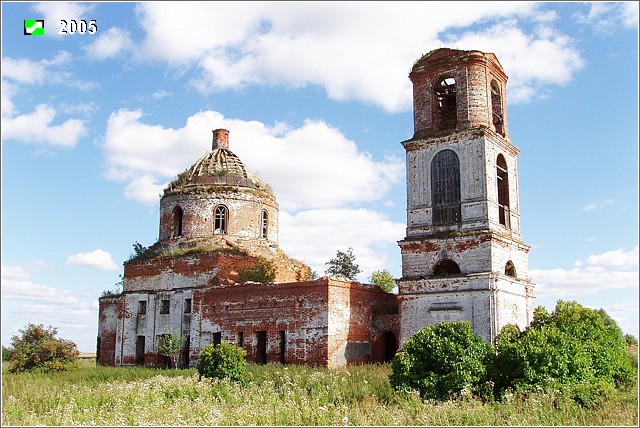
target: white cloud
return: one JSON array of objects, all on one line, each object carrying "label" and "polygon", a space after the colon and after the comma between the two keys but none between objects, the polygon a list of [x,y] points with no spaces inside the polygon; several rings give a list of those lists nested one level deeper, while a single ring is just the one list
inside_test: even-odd
[{"label": "white cloud", "polygon": [[34,112],[13,117],[2,117],[2,139],[13,139],[19,141],[30,143],[46,144],[61,147],[71,147],[75,146],[81,137],[87,133],[84,121],[76,119],[69,119],[61,124],[57,125],[52,124],[57,113],[53,107],[45,104],[36,105]]},{"label": "white cloud", "polygon": [[211,129],[225,128],[230,130],[230,149],[239,156],[248,168],[273,187],[282,209],[295,211],[300,209],[337,207],[352,203],[382,200],[393,184],[400,182],[403,178],[404,167],[401,159],[373,160],[369,154],[359,150],[355,143],[324,122],[308,121],[300,128],[288,129],[279,123],[271,128],[259,122],[224,118],[219,112],[207,111],[198,113],[188,118],[185,127],[176,129],[141,123],[142,111],[119,110],[109,117],[104,147],[108,161],[108,178],[128,182],[126,193],[129,198],[155,205],[162,187],[178,173],[190,167],[198,158],[211,149]]},{"label": "white cloud", "polygon": [[[616,321],[624,333],[631,334],[637,338],[638,338],[638,320],[639,304],[637,299],[634,300],[612,305],[602,307],[607,313],[610,316]],[[595,307],[592,309],[600,309],[599,307]]]},{"label": "white cloud", "polygon": [[536,296],[541,298],[552,297],[563,299],[579,296],[593,295],[614,290],[629,290],[638,289],[638,246],[629,251],[617,250],[589,256],[585,261],[576,261],[573,268],[569,269],[562,268],[550,269],[532,269],[529,273],[536,286]]},{"label": "white cloud", "polygon": [[620,249],[590,256],[583,260],[576,261],[573,268],[567,269],[562,268],[552,269],[530,269],[530,276],[536,286],[535,291],[536,298],[541,302],[549,303],[548,309],[552,310],[557,300],[576,301],[594,309],[604,309],[618,324],[623,331],[638,337],[638,290],[639,286],[638,265],[638,245],[634,249],[627,251]]},{"label": "white cloud", "polygon": [[592,202],[581,208],[584,211],[594,211],[600,209],[606,208],[606,207],[614,204],[613,200],[608,199],[600,202]]},{"label": "white cloud", "polygon": [[598,255],[591,255],[584,261],[577,261],[574,266],[579,267],[602,268],[618,268],[623,270],[638,269],[638,245],[633,250],[627,251],[620,249],[603,253]]},{"label": "white cloud", "polygon": [[105,271],[117,271],[121,268],[113,261],[111,254],[101,249],[97,249],[92,252],[86,253],[78,253],[67,257],[67,264],[71,266],[83,267]]},{"label": "white cloud", "polygon": [[98,293],[91,291],[87,289],[83,291],[56,288],[33,282],[31,276],[45,267],[44,263],[38,260],[26,265],[2,266],[1,281],[2,285],[0,289],[2,310],[2,343],[9,345],[11,336],[21,334],[18,332],[30,323],[47,325],[52,325],[58,328],[58,337],[76,341],[80,351],[91,352],[95,350],[95,334],[86,332],[97,332],[97,303]]},{"label": "white cloud", "polygon": [[171,92],[164,90],[158,90],[152,94],[152,97],[155,99],[160,99],[165,97],[171,95]]},{"label": "white cloud", "polygon": [[115,57],[115,56],[132,48],[133,44],[129,32],[116,27],[112,27],[100,33],[95,41],[84,48],[90,58],[99,60],[103,60]]},{"label": "white cloud", "polygon": [[8,57],[2,58],[2,78],[9,78],[17,83],[28,84],[41,84],[45,81],[45,77],[50,78],[49,71],[52,66],[59,66],[70,62],[71,58],[71,54],[65,51],[59,51],[51,60],[45,59],[38,61],[33,61],[26,59],[16,59]]},{"label": "white cloud", "polygon": [[639,12],[639,6],[638,2],[624,1],[626,2],[593,2],[589,3],[589,11],[585,14],[577,14],[578,22],[590,25],[594,27],[596,31],[608,34],[613,32],[619,28],[621,23],[626,28],[638,28]]},{"label": "white cloud", "polygon": [[562,85],[568,83],[576,72],[582,69],[584,65],[584,61],[570,38],[554,31],[549,27],[542,26],[538,28],[535,34],[527,34],[520,28],[515,20],[505,20],[489,28],[479,31],[466,33],[461,36],[451,38],[451,44],[457,48],[464,49],[477,49],[495,53],[509,76],[509,99],[512,103],[525,102],[532,98],[539,97],[547,95],[542,89],[549,90],[548,84]]},{"label": "white cloud", "polygon": [[51,59],[44,59],[36,62],[26,59],[2,58],[2,139],[12,139],[28,143],[35,143],[63,147],[73,147],[86,132],[85,121],[77,119],[68,119],[62,123],[53,125],[54,120],[58,113],[55,108],[47,104],[38,104],[33,112],[16,115],[18,111],[11,98],[21,91],[20,85],[41,85],[45,84],[54,85],[60,84],[84,90],[95,88],[95,84],[76,80],[68,73],[52,70],[55,67],[69,63],[72,55],[65,51],[60,51]]},{"label": "white cloud", "polygon": [[[452,41],[464,48],[479,49],[477,43],[481,43],[481,48],[497,54],[510,71],[511,99],[520,102],[537,95],[541,84],[565,84],[582,65],[582,59],[568,38],[549,29],[556,15],[544,10],[543,4],[532,2],[375,2],[371,3],[351,2],[259,2],[249,3],[215,2],[172,3],[148,2],[137,5],[138,20],[147,33],[141,45],[141,57],[163,60],[176,67],[196,66],[201,74],[192,83],[200,91],[207,92],[256,84],[292,86],[319,85],[325,88],[329,97],[338,100],[358,100],[379,105],[389,111],[407,110],[411,108],[411,84],[407,76],[410,66],[428,47],[444,47],[442,40]],[[535,34],[526,34],[512,17],[527,19],[543,24]],[[478,23],[489,27],[453,38],[450,33]],[[212,17],[212,25],[194,25],[203,16]],[[410,27],[413,31],[397,31]]]},{"label": "white cloud", "polygon": [[400,253],[396,242],[405,236],[405,224],[392,222],[383,214],[372,210],[340,208],[338,209],[328,209],[308,210],[292,215],[284,211],[280,211],[280,247],[290,256],[303,261],[319,274],[323,275],[326,268],[326,262],[335,257],[337,250],[346,251],[349,247],[353,248],[357,263],[362,271],[360,277],[364,282],[372,271],[383,269],[394,270],[386,253]]}]

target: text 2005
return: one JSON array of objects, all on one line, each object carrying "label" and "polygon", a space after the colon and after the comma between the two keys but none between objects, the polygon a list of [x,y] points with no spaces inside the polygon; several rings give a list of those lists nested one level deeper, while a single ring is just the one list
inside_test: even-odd
[{"label": "text 2005", "polygon": [[97,25],[96,20],[91,20],[87,22],[86,20],[61,20],[60,25],[61,27],[58,34],[84,34],[86,33],[91,34],[95,34],[97,31]]}]

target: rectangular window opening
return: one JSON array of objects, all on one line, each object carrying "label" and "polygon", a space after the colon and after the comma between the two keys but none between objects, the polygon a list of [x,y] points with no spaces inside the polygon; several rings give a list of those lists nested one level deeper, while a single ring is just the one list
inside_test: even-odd
[{"label": "rectangular window opening", "polygon": [[161,299],[160,314],[169,314],[170,302],[171,301],[167,299],[163,299],[162,301]]}]

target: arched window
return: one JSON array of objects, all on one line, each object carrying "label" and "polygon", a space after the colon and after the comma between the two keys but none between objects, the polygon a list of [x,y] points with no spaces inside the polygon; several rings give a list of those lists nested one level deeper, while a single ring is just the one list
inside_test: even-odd
[{"label": "arched window", "polygon": [[515,267],[511,260],[506,263],[505,270],[505,275],[516,278],[517,276]]},{"label": "arched window", "polygon": [[456,82],[454,78],[449,77],[439,79],[433,89],[434,90],[435,100],[433,121],[434,129],[438,131],[450,129],[455,129],[457,122],[456,91]]},{"label": "arched window", "polygon": [[214,234],[227,234],[228,212],[228,208],[222,205],[220,205],[215,208],[214,213]]},{"label": "arched window", "polygon": [[433,211],[433,225],[439,225],[456,224],[461,222],[461,207],[460,176],[459,159],[455,152],[449,149],[445,149],[436,154],[431,164],[431,187]]},{"label": "arched window", "polygon": [[435,267],[434,266],[433,276],[446,276],[453,275],[461,273],[460,269],[457,263],[449,259],[443,259],[437,263]]},{"label": "arched window", "polygon": [[499,223],[510,229],[510,214],[509,191],[509,185],[507,165],[504,157],[501,153],[497,158],[496,164],[497,176],[498,204],[499,214]]},{"label": "arched window", "polygon": [[492,114],[492,121],[494,125],[496,132],[502,135],[504,135],[502,107],[502,99],[500,91],[498,84],[495,80],[492,80],[491,85],[491,92]]},{"label": "arched window", "polygon": [[176,206],[173,211],[173,237],[178,237],[182,236],[183,222],[183,210],[178,206]]},{"label": "arched window", "polygon": [[261,210],[261,238],[267,238],[268,236],[268,216],[267,212],[263,210],[262,212]]}]

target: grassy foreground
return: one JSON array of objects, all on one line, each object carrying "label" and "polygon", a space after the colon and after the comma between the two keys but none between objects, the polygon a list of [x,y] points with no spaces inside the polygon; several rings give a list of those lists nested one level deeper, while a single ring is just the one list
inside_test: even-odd
[{"label": "grassy foreground", "polygon": [[572,400],[557,394],[531,394],[527,397],[513,396],[502,402],[487,402],[465,397],[443,403],[424,401],[417,395],[395,393],[389,383],[390,365],[365,365],[336,370],[295,366],[249,366],[251,381],[245,386],[209,379],[199,380],[196,370],[168,370],[134,367],[130,368],[96,367],[94,363],[83,362],[76,371],[47,374],[35,373],[9,374],[3,364],[2,387],[2,425],[62,425],[66,426],[91,425],[123,426],[270,425],[371,425],[384,426],[413,425],[476,425],[492,426],[507,425],[529,426],[552,425],[577,426],[638,426],[638,389],[618,391],[594,408],[583,408]]}]

